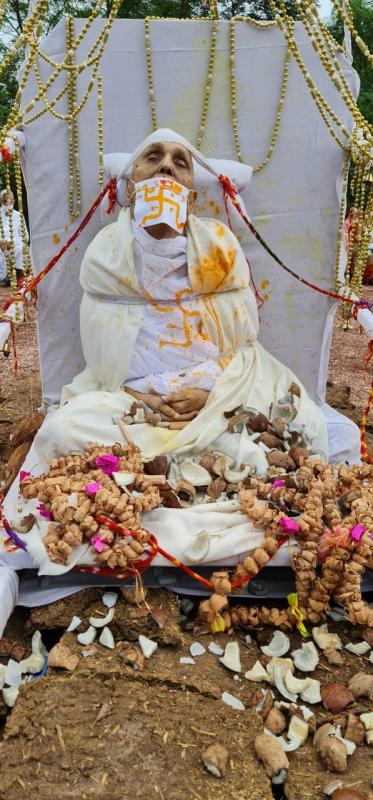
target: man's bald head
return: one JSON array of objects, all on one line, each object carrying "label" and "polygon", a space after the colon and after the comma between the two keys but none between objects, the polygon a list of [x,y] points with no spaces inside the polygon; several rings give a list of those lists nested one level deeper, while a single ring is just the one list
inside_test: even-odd
[{"label": "man's bald head", "polygon": [[187,148],[180,144],[166,141],[160,141],[150,144],[138,157],[133,166],[131,176],[132,181],[136,183],[141,181],[159,176],[168,176],[187,188],[192,190],[193,184],[193,165],[191,153]]}]

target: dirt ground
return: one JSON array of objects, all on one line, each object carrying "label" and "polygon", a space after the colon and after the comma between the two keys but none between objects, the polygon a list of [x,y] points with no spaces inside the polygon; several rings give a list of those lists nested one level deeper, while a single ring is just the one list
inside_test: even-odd
[{"label": "dirt ground", "polygon": [[[64,632],[75,612],[83,619],[78,631],[86,630],[90,614],[102,613],[99,590],[92,590],[31,613],[17,609],[0,643],[0,662],[6,663],[10,655],[17,660],[30,653],[31,633],[38,627],[49,650],[59,639],[80,656],[74,673],[50,668],[46,677],[25,683],[12,713],[0,704],[0,800],[27,800],[32,790],[42,800],[68,800],[100,797],[104,800],[167,800],[231,800],[309,799],[321,800],[325,786],[340,777],[343,785],[356,789],[365,800],[371,800],[372,753],[362,744],[349,759],[348,770],[341,775],[325,772],[309,738],[307,744],[289,755],[290,769],[285,786],[274,789],[254,754],[253,741],[263,723],[253,709],[255,686],[239,675],[237,680],[219,662],[218,657],[207,650],[211,635],[198,637],[207,651],[191,665],[180,665],[180,656],[188,656],[192,635],[180,627],[178,602],[172,595],[153,597],[156,608],[163,605],[167,619],[162,630],[144,607],[140,610],[119,599],[113,629],[116,646],[112,652],[94,644],[92,656],[84,658],[75,636]],[[10,450],[12,427],[42,404],[34,312],[30,309],[28,319],[17,333],[18,375],[14,375],[14,357],[0,355],[0,466],[5,464]],[[352,332],[344,332],[338,317],[335,324],[329,374],[328,402],[359,423],[370,387],[372,368],[362,365],[367,343],[355,323]],[[322,655],[314,677],[324,683],[333,679],[346,685],[353,673],[372,670],[366,657],[357,657],[344,651],[342,667],[330,667]],[[137,640],[140,631],[160,642],[158,651],[139,673],[125,665],[121,654],[127,643]],[[207,746],[217,742],[225,746],[229,754],[226,777],[220,780],[205,771],[200,757]],[[261,654],[259,646],[271,638],[269,630],[256,632],[248,645],[243,632],[232,636],[239,642],[243,674]],[[245,711],[235,711],[222,702],[221,692],[228,691],[244,703]],[[345,643],[356,636],[350,626],[337,626]],[[318,723],[332,719],[319,703],[316,708]],[[359,713],[368,710],[368,700],[351,709]],[[369,421],[368,440],[373,450],[373,423]],[[220,636],[215,641],[224,648],[228,637]],[[293,646],[300,646],[298,633],[291,636]],[[373,288],[363,293],[373,301]],[[0,305],[8,291],[0,289]]]}]

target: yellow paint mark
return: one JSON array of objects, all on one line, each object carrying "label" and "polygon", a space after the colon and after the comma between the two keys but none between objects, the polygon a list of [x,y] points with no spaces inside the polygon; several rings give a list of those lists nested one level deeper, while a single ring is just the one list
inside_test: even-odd
[{"label": "yellow paint mark", "polygon": [[209,254],[201,259],[199,265],[195,270],[195,274],[197,282],[196,289],[205,292],[212,292],[217,290],[223,283],[229,274],[233,266],[235,257],[235,253],[233,249],[226,250],[216,245],[211,245]]},{"label": "yellow paint mark", "polygon": [[52,241],[57,245],[61,242],[61,238],[56,232],[52,237]]},{"label": "yellow paint mark", "polygon": [[260,288],[263,289],[267,288],[270,284],[270,281],[267,279],[263,279],[260,284]]}]

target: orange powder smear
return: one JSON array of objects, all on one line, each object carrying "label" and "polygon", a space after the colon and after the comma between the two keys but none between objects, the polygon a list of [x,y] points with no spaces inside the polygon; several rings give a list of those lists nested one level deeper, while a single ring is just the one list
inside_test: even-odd
[{"label": "orange powder smear", "polygon": [[235,256],[234,250],[224,250],[220,247],[216,245],[211,245],[209,254],[200,260],[199,266],[195,270],[195,274],[197,285],[195,288],[205,292],[212,292],[218,289],[230,273],[234,262]]},{"label": "orange powder smear", "polygon": [[260,288],[263,289],[267,288],[270,284],[270,281],[267,279],[263,279],[260,283]]}]

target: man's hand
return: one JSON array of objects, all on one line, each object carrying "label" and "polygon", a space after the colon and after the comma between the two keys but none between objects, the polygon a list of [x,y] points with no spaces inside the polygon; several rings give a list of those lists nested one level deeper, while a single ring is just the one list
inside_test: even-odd
[{"label": "man's hand", "polygon": [[196,417],[200,411],[205,406],[210,392],[200,389],[186,388],[177,393],[170,395],[161,395],[157,393],[143,393],[124,387],[130,395],[143,402],[153,410],[159,412],[164,420],[171,422],[186,423]]}]

